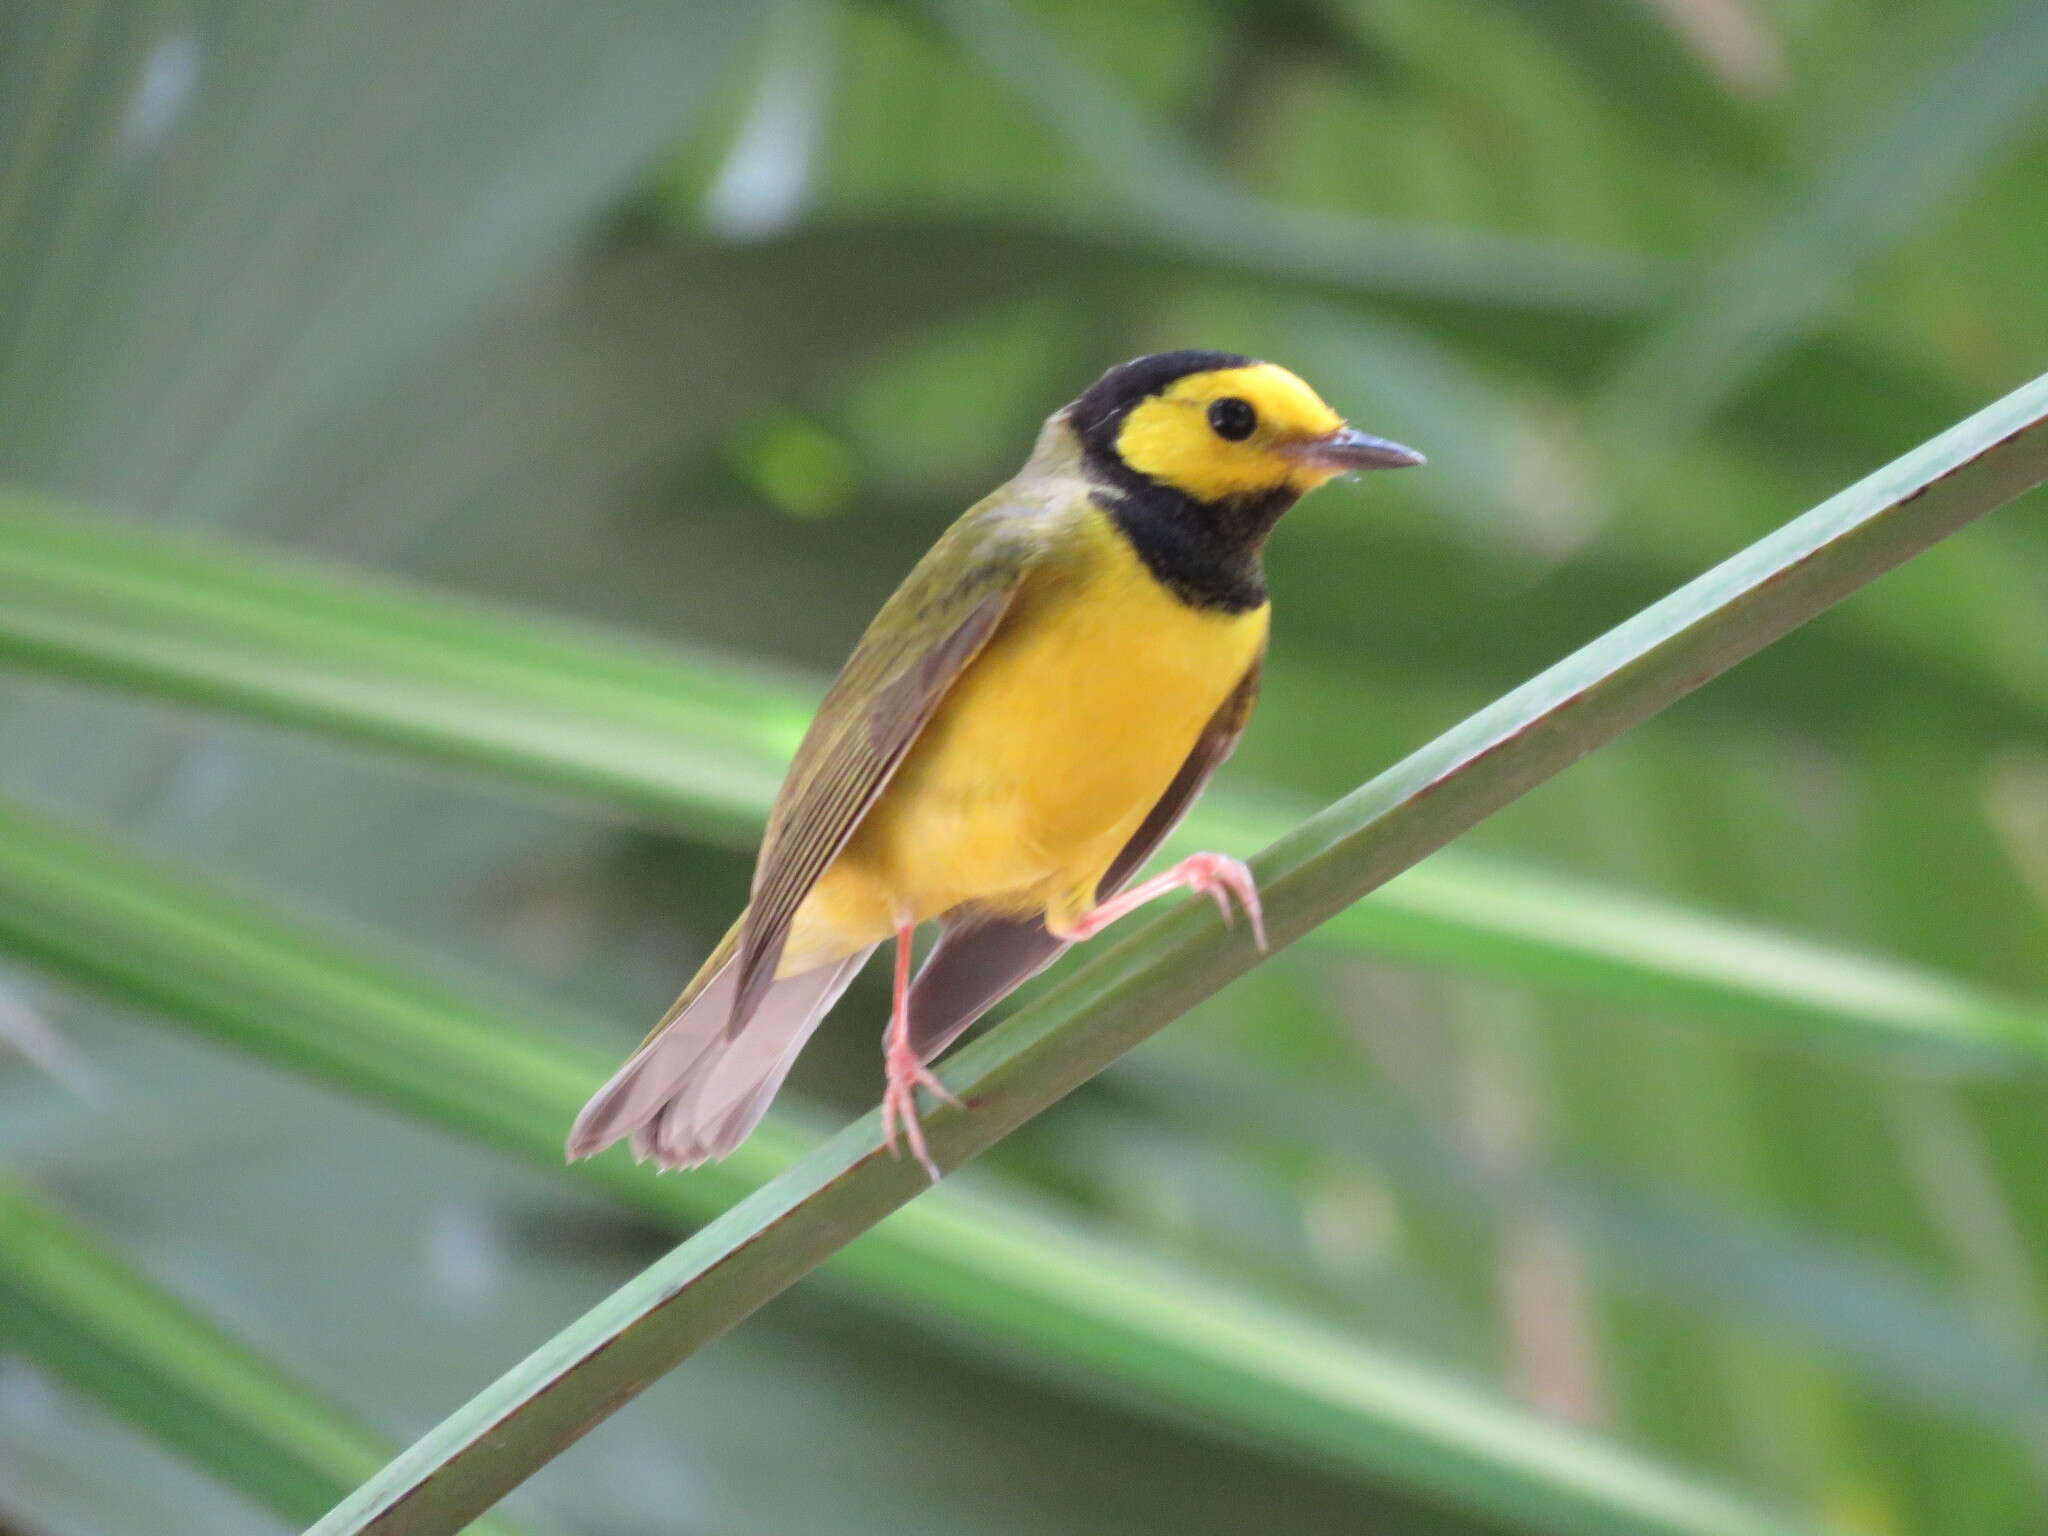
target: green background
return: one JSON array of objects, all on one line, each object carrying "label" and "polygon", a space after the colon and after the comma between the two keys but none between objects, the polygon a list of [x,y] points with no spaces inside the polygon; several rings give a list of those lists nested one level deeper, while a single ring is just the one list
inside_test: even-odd
[{"label": "green background", "polygon": [[[1626,0],[1239,5],[461,3],[72,5],[0,9],[0,480],[23,519],[102,517],[441,590],[548,644],[565,617],[667,648],[660,677],[772,759],[869,612],[948,518],[1015,468],[1040,418],[1117,359],[1170,345],[1227,346],[1293,366],[1360,425],[1422,448],[1429,470],[1331,487],[1287,519],[1270,550],[1277,628],[1263,709],[1217,794],[1243,820],[1284,826],[1785,518],[2040,370],[2048,225],[2048,12],[2033,4]],[[1930,554],[1487,824],[1446,862],[1479,895],[1516,896],[1575,943],[1623,924],[1654,950],[1633,993],[1568,944],[1531,961],[1498,934],[1295,952],[1247,977],[961,1179],[1843,1533],[2030,1533],[2043,1527],[2048,1234],[2039,1068],[1879,1050],[1829,1016],[1914,1009],[1927,987],[2025,1008],[2048,990],[2048,605],[2038,513],[2026,504]],[[666,1247],[675,1232],[476,1141],[94,999],[93,970],[21,943],[0,970],[0,1169],[145,1275],[389,1442],[403,1444]],[[633,741],[547,739],[474,772],[94,687],[17,633],[0,657],[0,793],[356,948],[575,1034],[593,1059],[624,1051],[724,927],[748,877],[748,793],[687,767],[668,796],[631,791]],[[1495,1531],[1449,1499],[1352,1473],[1202,1412],[823,1280],[798,1289],[592,1435],[507,1505],[536,1528],[580,1532]],[[281,1518],[82,1391],[22,1308],[1,1318],[0,1529],[25,1533],[278,1531]],[[870,1107],[878,1087],[879,973],[858,987],[799,1067],[783,1119],[807,1135]],[[377,707],[435,709],[425,631],[350,613],[392,662]],[[1803,1013],[1686,980],[1687,910],[1727,921],[1716,963],[1759,990],[1811,994]],[[235,602],[165,557],[158,573],[205,617]],[[109,924],[106,969],[179,971],[175,947],[135,960]]]}]

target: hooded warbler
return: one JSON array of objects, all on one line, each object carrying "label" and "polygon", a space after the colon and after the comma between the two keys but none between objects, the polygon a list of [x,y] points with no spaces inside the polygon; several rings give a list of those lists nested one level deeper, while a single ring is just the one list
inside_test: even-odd
[{"label": "hooded warbler", "polygon": [[[1273,524],[1304,494],[1343,472],[1422,464],[1417,452],[1351,428],[1293,372],[1234,354],[1179,350],[1120,364],[1047,421],[1023,470],[950,527],[874,618],[810,724],[770,816],[746,909],[644,1043],[579,1113],[567,1145],[577,1159],[630,1135],[635,1154],[672,1170],[728,1154],[756,1125],[808,1037],[879,943],[896,940],[894,1003],[885,1039],[884,1142],[895,1152],[897,1126],[934,1181],[939,1176],[917,1116],[918,1086],[956,1103],[927,1066],[988,1008],[1063,952],[1143,903],[1177,888],[1242,904],[1263,947],[1258,893],[1244,864],[1221,854],[1197,853],[1157,877],[1125,888],[1238,742],[1254,704],[1270,614],[1260,552]],[[911,934],[927,920],[940,923],[939,939],[912,983]]]}]

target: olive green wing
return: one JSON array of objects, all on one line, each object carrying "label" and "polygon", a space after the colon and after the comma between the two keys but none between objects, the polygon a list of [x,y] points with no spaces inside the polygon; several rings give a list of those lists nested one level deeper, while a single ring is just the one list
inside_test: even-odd
[{"label": "olive green wing", "polygon": [[[909,1000],[910,1040],[920,1062],[929,1064],[996,1002],[1052,963],[1069,945],[1048,931],[1041,918],[964,913],[946,918],[939,938],[912,986]],[[1190,809],[1216,770],[1234,751],[1256,706],[1263,656],[1250,668],[1206,725],[1177,775],[1108,869],[1095,892],[1098,903],[1117,893],[1144,865]]]},{"label": "olive green wing", "polygon": [[1042,543],[1046,511],[1005,502],[998,496],[972,510],[943,535],[876,616],[819,707],[771,812],[740,942],[736,998],[727,1031],[737,1031],[771,984],[795,914],[804,899],[853,834],[950,688],[999,626]]}]

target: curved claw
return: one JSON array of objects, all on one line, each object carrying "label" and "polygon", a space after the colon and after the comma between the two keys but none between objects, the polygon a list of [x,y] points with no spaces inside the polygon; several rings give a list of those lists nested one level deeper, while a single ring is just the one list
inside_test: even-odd
[{"label": "curved claw", "polygon": [[1234,896],[1248,918],[1257,947],[1263,953],[1268,950],[1261,903],[1255,880],[1246,864],[1240,860],[1216,853],[1198,853],[1183,861],[1176,869],[1184,873],[1185,884],[1191,892],[1209,895],[1215,900],[1227,925],[1235,921],[1230,899]]},{"label": "curved claw", "polygon": [[942,1175],[930,1154],[916,1106],[916,1090],[924,1086],[945,1103],[961,1108],[961,1101],[907,1049],[898,1049],[893,1043],[885,1054],[886,1085],[882,1103],[883,1143],[893,1157],[901,1157],[897,1136],[899,1124],[912,1154],[923,1167],[935,1185]]},{"label": "curved claw", "polygon": [[1216,852],[1194,853],[1165,872],[1099,903],[1057,936],[1073,943],[1092,938],[1122,917],[1160,896],[1183,889],[1197,895],[1207,895],[1216,900],[1227,924],[1235,920],[1229,899],[1234,895],[1248,916],[1255,941],[1262,953],[1268,948],[1259,896],[1251,871],[1242,861]]}]

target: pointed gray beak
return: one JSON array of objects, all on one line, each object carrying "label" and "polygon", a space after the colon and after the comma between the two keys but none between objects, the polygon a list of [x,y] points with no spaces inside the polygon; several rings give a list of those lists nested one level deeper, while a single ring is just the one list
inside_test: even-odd
[{"label": "pointed gray beak", "polygon": [[1286,451],[1303,462],[1316,467],[1341,471],[1414,467],[1427,463],[1424,455],[1402,445],[1345,426],[1333,433],[1292,446]]}]

